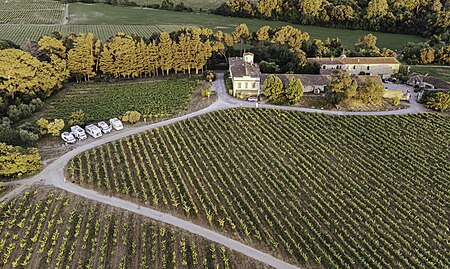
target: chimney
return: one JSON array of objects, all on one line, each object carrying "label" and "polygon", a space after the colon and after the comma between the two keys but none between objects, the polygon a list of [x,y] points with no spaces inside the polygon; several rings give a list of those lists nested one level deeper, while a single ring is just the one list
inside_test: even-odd
[{"label": "chimney", "polygon": [[243,55],[244,60],[246,63],[253,64],[254,54],[249,52],[245,52]]}]

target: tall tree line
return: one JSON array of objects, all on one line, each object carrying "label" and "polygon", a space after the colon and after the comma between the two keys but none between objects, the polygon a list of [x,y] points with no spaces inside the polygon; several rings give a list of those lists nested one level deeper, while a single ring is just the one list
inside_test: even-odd
[{"label": "tall tree line", "polygon": [[249,0],[228,0],[215,10],[214,13],[227,16],[252,17],[274,20],[280,20],[294,23],[309,24],[331,27],[339,27],[357,29],[367,29],[387,32],[415,34],[430,36],[434,34],[442,34],[449,30],[450,22],[450,0],[361,0],[357,1],[349,0],[260,0],[256,2]]},{"label": "tall tree line", "polygon": [[71,34],[64,36],[56,32],[50,35],[41,37],[38,41],[29,43],[27,51],[15,48],[0,49],[0,111],[0,115],[6,115],[7,109],[10,105],[23,103],[27,104],[33,99],[37,98],[44,99],[62,87],[63,83],[71,79],[78,81],[88,81],[96,77],[109,78],[130,78],[145,77],[157,75],[166,75],[172,72],[199,73],[205,66],[214,53],[219,53],[225,55],[225,49],[231,47],[234,41],[229,34],[220,32],[214,33],[211,29],[191,28],[187,28],[171,33],[162,32],[147,38],[120,33],[113,37],[103,42],[90,33]]}]

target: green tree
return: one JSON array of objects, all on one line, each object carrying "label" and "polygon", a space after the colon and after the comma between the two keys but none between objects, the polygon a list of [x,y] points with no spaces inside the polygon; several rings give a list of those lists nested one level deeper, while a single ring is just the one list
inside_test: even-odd
[{"label": "green tree", "polygon": [[346,21],[350,21],[354,19],[355,17],[355,12],[351,5],[337,5],[335,6],[333,6],[331,12],[331,18],[335,20],[343,22]]},{"label": "green tree", "polygon": [[158,46],[159,54],[159,58],[158,62],[160,63],[160,66],[163,71],[163,76],[165,70],[167,75],[168,73],[169,75],[169,70],[173,68],[173,41],[169,34],[165,32],[161,32],[159,36],[159,42]]},{"label": "green tree", "polygon": [[280,101],[283,97],[283,84],[281,80],[278,76],[273,75],[269,75],[265,82],[264,83],[264,95],[270,99],[268,100],[275,101]]},{"label": "green tree", "polygon": [[432,48],[428,46],[426,47],[421,49],[420,52],[420,59],[422,64],[429,64],[434,62],[435,58],[435,50]]},{"label": "green tree", "polygon": [[251,0],[227,0],[226,4],[231,12],[244,17],[252,17],[254,14],[254,10],[253,6],[250,1]]},{"label": "green tree", "polygon": [[9,179],[26,175],[31,174],[37,171],[41,168],[42,164],[41,158],[37,149],[33,148],[25,149],[21,147],[8,145],[5,143],[0,143],[0,178]]},{"label": "green tree", "polygon": [[281,0],[259,0],[257,3],[257,8],[260,13],[265,16],[269,18],[275,15],[281,11],[282,5],[283,4]]},{"label": "green tree", "polygon": [[232,35],[234,43],[240,43],[242,50],[242,44],[247,40],[250,38],[250,32],[246,24],[239,24],[232,33]]},{"label": "green tree", "polygon": [[296,52],[301,50],[301,49],[309,39],[309,34],[305,32],[302,33],[299,29],[293,27],[288,25],[283,27],[277,31],[276,32],[272,40],[272,42],[278,43],[281,44],[287,44]]},{"label": "green tree", "polygon": [[388,9],[389,7],[387,1],[388,0],[372,0],[368,3],[367,12],[367,18],[371,21],[376,21],[383,17],[388,13]]},{"label": "green tree", "polygon": [[262,43],[268,41],[270,37],[271,26],[262,26],[256,33],[256,39]]},{"label": "green tree", "polygon": [[358,87],[357,96],[355,97],[363,103],[369,105],[378,105],[382,103],[382,99],[384,91],[384,87],[383,83],[372,80],[367,80],[369,81],[365,82]]},{"label": "green tree", "polygon": [[59,75],[55,70],[51,64],[45,62],[41,62],[29,53],[16,49],[5,49],[0,51],[0,92],[4,92],[5,96],[9,97],[13,99],[16,93],[21,93],[27,95],[34,96],[39,93],[49,96],[53,91],[53,90],[58,88],[59,83],[57,78]]},{"label": "green tree", "polygon": [[438,63],[442,65],[450,65],[450,45],[444,47],[442,47],[438,49],[436,56]]},{"label": "green tree", "polygon": [[349,74],[344,72],[341,72],[332,78],[331,82],[325,87],[326,92],[329,99],[334,105],[339,105],[342,101],[350,99],[356,95],[358,86],[356,80],[352,79]]},{"label": "green tree", "polygon": [[96,66],[95,49],[96,40],[94,35],[91,33],[86,34],[82,33],[74,37],[71,41],[74,47],[70,49],[68,53],[68,68],[71,74],[76,77],[77,81],[79,81],[81,77],[88,82],[96,74],[94,68]]},{"label": "green tree", "polygon": [[442,112],[446,111],[450,109],[450,95],[449,93],[439,92],[432,92],[427,98],[425,103],[427,107],[438,111]]},{"label": "green tree", "polygon": [[320,11],[322,7],[322,0],[301,0],[300,3],[300,9],[303,15],[307,17],[311,17],[313,18],[318,16]]},{"label": "green tree", "polygon": [[289,102],[293,104],[297,103],[303,95],[304,91],[304,88],[302,83],[300,79],[291,78],[289,82],[286,86],[284,92],[285,90],[285,95]]},{"label": "green tree", "polygon": [[377,41],[377,37],[369,33],[365,36],[363,38],[359,38],[355,45],[356,52],[357,52],[365,56],[379,56],[380,54],[380,50],[376,45]]}]

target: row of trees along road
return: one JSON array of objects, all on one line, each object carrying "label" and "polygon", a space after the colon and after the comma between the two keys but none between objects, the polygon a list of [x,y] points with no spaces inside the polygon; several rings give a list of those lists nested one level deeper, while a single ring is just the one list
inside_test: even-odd
[{"label": "row of trees along road", "polygon": [[353,1],[331,0],[327,1],[317,0],[230,0],[223,3],[214,13],[227,16],[252,17],[273,20],[280,20],[294,23],[309,24],[331,27],[339,27],[349,29],[367,29],[388,32],[414,34],[430,36],[434,34],[438,35],[447,32],[450,25],[450,0],[365,0]]}]

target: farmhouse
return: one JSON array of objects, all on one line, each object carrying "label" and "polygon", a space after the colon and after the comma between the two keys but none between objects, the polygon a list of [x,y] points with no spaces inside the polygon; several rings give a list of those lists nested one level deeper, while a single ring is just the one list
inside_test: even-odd
[{"label": "farmhouse", "polygon": [[328,58],[308,58],[308,62],[313,63],[318,63],[320,66],[320,74],[329,74],[334,71],[343,71],[353,75],[377,75],[383,78],[387,78],[394,74],[399,72],[400,64],[398,60],[393,57],[347,57],[343,55],[337,58],[332,57]]},{"label": "farmhouse", "polygon": [[[261,74],[259,66],[253,62],[254,56],[252,53],[247,52],[241,57],[235,57],[229,58],[229,70],[233,88],[233,96],[236,97],[243,98],[260,95],[263,91],[263,84],[270,74]],[[332,72],[329,74],[323,74],[319,75],[311,74],[276,74],[282,81],[285,86],[291,78],[300,79],[304,87],[304,92],[319,93],[325,91],[325,86],[331,82],[332,76]],[[380,75],[359,75],[351,73],[352,78],[357,81],[359,85],[369,80],[374,80],[377,82],[382,83]],[[330,71],[332,62],[325,60]],[[338,70],[344,70],[341,68],[333,67]]]},{"label": "farmhouse", "polygon": [[424,75],[417,73],[412,73],[410,76],[409,80],[407,82],[408,85],[421,89],[431,89],[445,91],[449,91],[450,89],[450,83],[432,76]]},{"label": "farmhouse", "polygon": [[230,77],[232,81],[233,89],[233,96],[245,97],[254,96],[258,96],[260,93],[260,81],[261,73],[258,65],[253,62],[254,57],[253,53],[246,52],[242,57],[235,57],[229,58],[229,67]]}]

